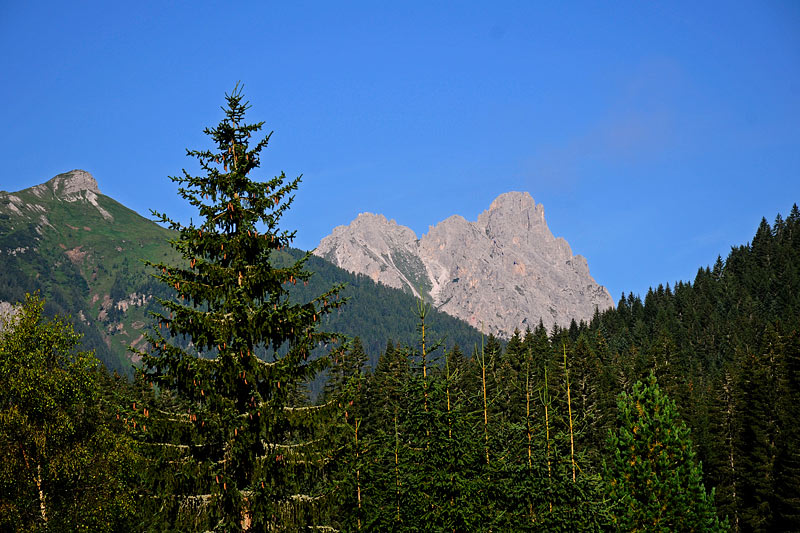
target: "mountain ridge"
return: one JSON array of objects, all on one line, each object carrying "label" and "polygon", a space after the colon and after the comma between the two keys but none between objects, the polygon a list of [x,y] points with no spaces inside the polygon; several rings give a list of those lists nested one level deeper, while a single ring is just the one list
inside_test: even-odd
[{"label": "mountain ridge", "polygon": [[[12,304],[24,301],[25,293],[39,292],[45,299],[46,315],[70,316],[75,327],[83,336],[84,348],[94,350],[107,367],[125,374],[132,369],[128,346],[143,347],[143,332],[151,323],[149,312],[155,310],[155,297],[169,298],[171,294],[168,288],[154,281],[142,260],[180,262],[179,256],[167,243],[175,234],[102,193],[95,178],[88,172],[76,169],[56,176],[45,182],[16,192],[0,191],[0,312],[13,310]],[[342,296],[354,295],[349,304],[324,324],[325,328],[352,336],[360,335],[373,363],[390,338],[395,342],[414,344],[416,337],[415,300],[406,294],[348,273],[313,256],[308,266],[314,273],[308,287],[292,289],[291,295],[305,302],[339,282],[349,284]],[[469,348],[480,340],[480,333],[462,322],[442,313],[430,313],[431,327],[447,338],[449,347],[455,342]],[[275,252],[274,261],[289,262],[304,256],[302,251]]]},{"label": "mountain ridge", "polygon": [[528,192],[511,191],[498,196],[474,223],[459,215],[453,215],[433,226],[419,238],[412,230],[382,215],[361,212],[350,224],[338,226],[320,242],[314,253],[349,271],[364,274],[383,284],[405,290],[432,303],[440,310],[467,321],[471,325],[508,338],[515,328],[532,327],[541,320],[546,326],[568,325],[571,320],[590,320],[596,309],[602,310],[615,306],[610,294],[590,276],[587,258],[573,254],[567,240],[552,235],[546,223],[543,206],[536,203]]}]

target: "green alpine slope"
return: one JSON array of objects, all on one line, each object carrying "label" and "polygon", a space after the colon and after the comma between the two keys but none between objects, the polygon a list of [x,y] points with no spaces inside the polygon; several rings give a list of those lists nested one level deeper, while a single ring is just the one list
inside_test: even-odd
[{"label": "green alpine slope", "polygon": [[[0,190],[0,301],[15,303],[23,301],[26,292],[40,291],[46,302],[45,314],[69,315],[83,338],[84,347],[94,350],[109,369],[130,373],[132,361],[127,347],[142,345],[143,331],[150,323],[148,314],[154,307],[154,296],[170,297],[162,286],[153,282],[142,260],[175,262],[179,259],[167,242],[174,234],[101,193],[90,173],[78,169],[59,175],[40,185],[12,193]],[[360,336],[373,364],[389,338],[398,343],[413,343],[416,338],[415,300],[408,294],[375,283],[370,279],[348,273],[317,257],[309,257],[308,266],[315,274],[308,286],[294,287],[293,293],[299,300],[321,287],[329,287],[335,283],[347,283],[342,295],[350,301],[326,326],[347,335]],[[468,349],[480,341],[480,333],[465,323],[442,313],[431,313],[430,324],[436,337],[446,339],[447,346],[457,342]],[[303,254],[291,249],[284,258],[274,257],[279,262]]]}]

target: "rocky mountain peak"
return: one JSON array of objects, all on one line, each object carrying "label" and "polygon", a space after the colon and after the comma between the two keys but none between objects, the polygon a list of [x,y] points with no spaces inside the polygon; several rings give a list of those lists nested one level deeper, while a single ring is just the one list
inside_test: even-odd
[{"label": "rocky mountain peak", "polygon": [[514,191],[498,196],[474,223],[455,214],[434,226],[418,240],[412,230],[380,215],[362,213],[350,225],[337,227],[330,236],[324,238],[314,253],[349,271],[368,275],[375,281],[408,291],[431,302],[440,309],[488,332],[509,336],[515,328],[534,327],[541,319],[548,328],[555,323],[565,326],[572,320],[589,320],[596,308],[605,309],[614,305],[607,290],[592,279],[585,258],[573,254],[566,240],[554,237],[545,222],[543,205],[536,203],[530,193]]},{"label": "rocky mountain peak", "polygon": [[[360,256],[359,268],[351,271],[368,275],[374,280],[393,287],[409,287],[415,295],[420,295],[414,288],[420,280],[403,272],[404,268],[395,265],[405,265],[410,261],[418,261],[416,254],[417,239],[415,233],[409,227],[402,226],[380,214],[362,213],[347,226],[337,226],[330,235],[324,239],[314,252],[336,265],[349,263],[351,257]],[[415,264],[413,268],[425,270],[421,264]]]},{"label": "rocky mountain peak", "polygon": [[387,220],[383,214],[361,213],[347,226],[339,226],[333,229],[332,236],[349,236],[350,240],[355,239],[361,243],[371,243],[379,248],[382,253],[392,248],[410,246],[417,241],[416,234],[409,228],[400,225],[394,220]]},{"label": "rocky mountain peak", "polygon": [[535,225],[545,225],[544,212],[544,207],[540,204],[536,204],[532,196],[527,192],[512,191],[498,196],[490,205],[489,209],[481,214],[478,219],[478,223],[487,227],[492,220],[500,220],[506,223],[516,222],[521,223],[528,227]]},{"label": "rocky mountain peak", "polygon": [[[402,235],[405,237],[409,237],[415,240],[416,236],[413,231],[406,227],[400,225],[393,219],[389,220],[384,215],[365,212],[360,214],[350,224],[351,227],[360,227],[367,231],[379,230],[393,234]],[[342,230],[348,226],[339,226],[333,231]]]},{"label": "rocky mountain peak", "polygon": [[76,169],[56,176],[44,184],[51,188],[57,197],[70,197],[85,191],[89,191],[95,194],[100,194],[98,183],[90,173],[80,169]]},{"label": "rocky mountain peak", "polygon": [[532,252],[539,251],[543,257],[558,257],[560,261],[570,258],[562,252],[562,248],[556,244],[544,218],[544,207],[540,204],[536,204],[532,196],[527,192],[515,192],[502,194],[492,202],[488,210],[480,214],[476,224],[482,228],[495,245],[510,246],[520,249],[524,248]]},{"label": "rocky mountain peak", "polygon": [[[21,191],[19,193],[27,192],[32,193],[36,201],[48,202],[53,200],[67,202],[83,202],[92,205],[107,221],[113,221],[113,216],[97,202],[101,196],[97,181],[90,173],[80,169],[76,169],[71,171],[57,175],[46,182]],[[47,211],[44,206],[31,202],[23,202],[18,196],[10,195],[11,201],[24,206],[29,209]],[[20,206],[15,206],[18,210]]]},{"label": "rocky mountain peak", "polygon": [[535,208],[535,201],[529,192],[515,191],[511,191],[500,195],[489,205],[489,212],[520,212]]}]

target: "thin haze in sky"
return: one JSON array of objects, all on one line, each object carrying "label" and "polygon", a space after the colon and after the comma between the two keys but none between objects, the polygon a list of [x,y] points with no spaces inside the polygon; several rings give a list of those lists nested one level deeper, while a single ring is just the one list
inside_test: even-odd
[{"label": "thin haze in sky", "polygon": [[544,208],[550,229],[588,259],[592,275],[618,298],[622,291],[644,293],[651,285],[693,279],[697,269],[750,239],[763,215],[770,221],[800,199],[800,2],[759,0],[755,2],[230,2],[6,2],[0,5],[0,101],[1,190],[20,190],[77,167],[93,173],[104,193],[145,215],[153,208],[187,220],[191,215],[166,176],[196,170],[184,149],[208,147],[201,129],[219,122],[224,95],[240,80],[252,105],[251,117],[275,132],[263,161],[264,179],[281,171],[305,177],[285,225],[298,230],[296,245],[309,250],[336,225],[349,223],[360,211],[378,212],[421,233],[453,213],[474,221],[498,194],[511,190],[528,190]]}]

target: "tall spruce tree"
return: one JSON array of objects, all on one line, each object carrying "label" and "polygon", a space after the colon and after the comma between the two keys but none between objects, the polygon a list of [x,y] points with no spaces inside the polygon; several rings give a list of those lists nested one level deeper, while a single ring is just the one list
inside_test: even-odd
[{"label": "tall spruce tree", "polygon": [[742,480],[740,486],[742,529],[748,531],[776,531],[778,519],[776,515],[777,502],[776,479],[780,472],[776,469],[780,443],[786,436],[781,423],[781,409],[784,398],[788,393],[783,375],[784,351],[783,341],[778,331],[772,324],[768,324],[762,338],[759,352],[742,358],[740,375],[741,405],[739,412],[741,420],[738,450],[741,460]]},{"label": "tall spruce tree", "polygon": [[261,183],[250,176],[260,165],[260,152],[267,146],[271,133],[252,143],[250,137],[262,129],[264,122],[249,124],[244,121],[248,106],[237,83],[223,108],[225,116],[217,126],[203,130],[213,143],[209,150],[187,150],[187,155],[198,160],[202,173],[196,177],[185,170],[182,176],[170,178],[180,185],[179,195],[200,212],[200,222],[184,224],[155,211],[156,218],[178,233],[171,243],[183,258],[182,264],[148,263],[159,271],[154,276],[174,290],[174,298],[159,300],[165,311],[156,314],[149,352],[142,354],[146,377],[163,389],[174,391],[184,402],[185,412],[168,416],[183,426],[181,444],[170,443],[166,446],[187,456],[174,463],[192,462],[194,469],[181,471],[183,485],[170,487],[174,494],[164,495],[165,503],[184,507],[191,502],[205,518],[193,524],[224,531],[257,530],[283,530],[293,521],[302,523],[310,515],[301,508],[318,497],[303,493],[302,480],[296,469],[314,462],[309,417],[316,409],[302,405],[302,386],[327,364],[324,357],[311,357],[312,348],[336,342],[336,336],[316,330],[322,316],[340,304],[337,287],[304,304],[289,300],[288,287],[308,280],[311,274],[303,268],[307,256],[282,269],[270,262],[275,251],[288,247],[296,234],[278,227],[282,216],[290,206],[301,177],[288,181],[284,173]]}]

